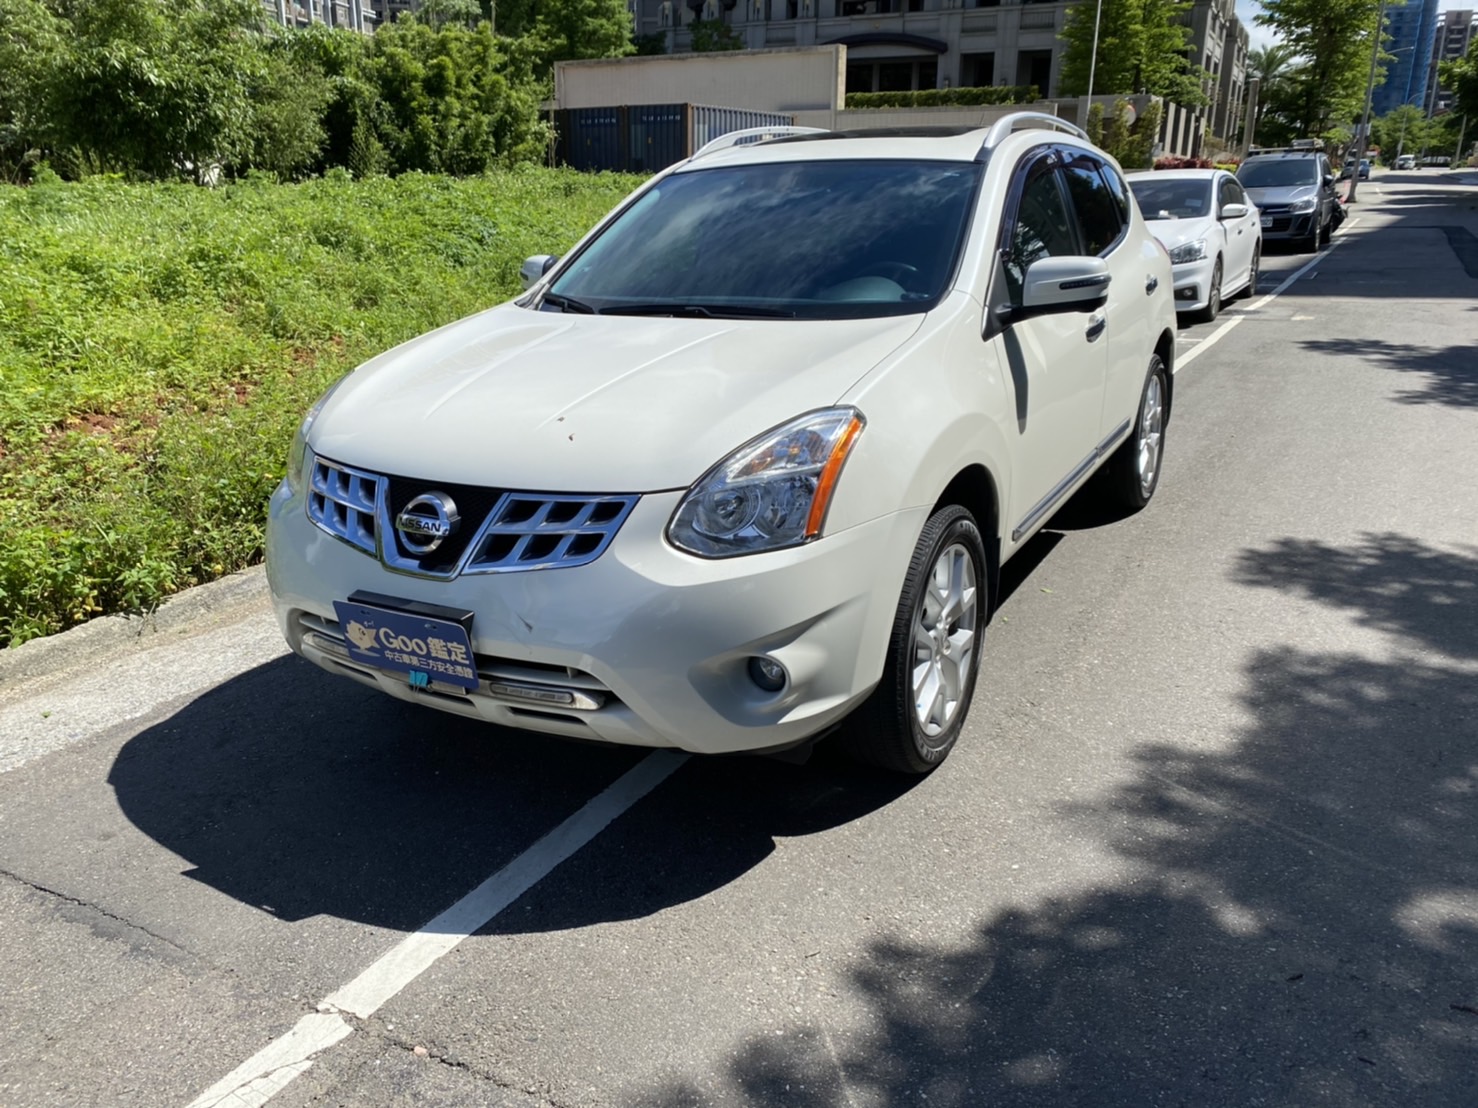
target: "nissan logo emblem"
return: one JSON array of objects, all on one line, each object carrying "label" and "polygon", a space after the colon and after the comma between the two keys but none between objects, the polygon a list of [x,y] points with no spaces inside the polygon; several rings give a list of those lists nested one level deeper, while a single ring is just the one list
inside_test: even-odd
[{"label": "nissan logo emblem", "polygon": [[406,549],[415,555],[425,555],[433,552],[457,530],[460,518],[453,500],[442,492],[431,492],[414,497],[396,516],[395,526]]}]

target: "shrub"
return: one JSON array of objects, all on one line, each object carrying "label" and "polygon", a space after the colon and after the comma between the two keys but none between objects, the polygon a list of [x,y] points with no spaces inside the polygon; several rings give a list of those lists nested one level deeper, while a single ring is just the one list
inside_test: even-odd
[{"label": "shrub", "polygon": [[845,109],[864,109],[908,107],[1001,105],[1033,102],[1040,98],[1036,86],[993,86],[868,93],[848,93],[845,98]]}]

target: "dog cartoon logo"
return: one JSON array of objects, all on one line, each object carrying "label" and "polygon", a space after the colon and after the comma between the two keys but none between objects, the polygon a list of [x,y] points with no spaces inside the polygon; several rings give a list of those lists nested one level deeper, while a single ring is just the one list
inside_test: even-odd
[{"label": "dog cartoon logo", "polygon": [[355,621],[349,621],[347,629],[347,636],[362,651],[371,652],[375,649],[376,634],[373,628]]}]

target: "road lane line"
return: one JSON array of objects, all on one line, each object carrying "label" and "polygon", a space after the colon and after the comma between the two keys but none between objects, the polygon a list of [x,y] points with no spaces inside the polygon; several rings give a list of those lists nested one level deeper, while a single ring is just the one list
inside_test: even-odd
[{"label": "road lane line", "polygon": [[1244,320],[1245,315],[1238,315],[1227,320],[1219,327],[1193,348],[1178,357],[1175,363],[1174,372],[1177,373],[1193,360],[1212,346]]},{"label": "road lane line", "polygon": [[1276,287],[1273,291],[1247,306],[1240,314],[1244,315],[1262,308],[1284,292],[1305,273],[1325,259],[1331,251],[1345,241],[1347,232],[1360,221],[1358,216],[1350,219],[1339,237],[1332,240],[1328,247],[1297,270]]},{"label": "road lane line", "polygon": [[317,1012],[304,1015],[291,1031],[278,1038],[189,1104],[188,1108],[259,1108],[310,1067],[314,1056],[352,1034],[353,1026],[341,1013],[367,1018],[469,935],[484,926],[684,764],[690,755],[656,750],[495,874],[377,960],[360,975],[321,1001]]},{"label": "road lane line", "polygon": [[[1225,336],[1248,316],[1277,298],[1313,267],[1325,260],[1335,247],[1345,240],[1342,236],[1332,241],[1325,250],[1314,257],[1279,284],[1274,290],[1230,317],[1218,328],[1202,340],[1192,340],[1198,344],[1178,357],[1174,369],[1177,373]],[[1353,227],[1359,220],[1355,218],[1348,221],[1348,227]]]}]

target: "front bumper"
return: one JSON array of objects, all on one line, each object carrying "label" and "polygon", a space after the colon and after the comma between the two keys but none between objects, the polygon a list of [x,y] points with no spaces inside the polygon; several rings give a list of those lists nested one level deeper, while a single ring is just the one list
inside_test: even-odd
[{"label": "front bumper", "polygon": [[[673,549],[661,536],[682,493],[651,493],[640,500],[608,549],[590,565],[431,580],[392,572],[375,557],[323,532],[307,518],[303,500],[282,484],[271,499],[266,564],[277,618],[290,648],[313,663],[406,700],[493,723],[597,741],[715,753],[781,748],[798,743],[838,722],[878,683],[907,563],[927,516],[927,508],[898,512],[798,548],[721,560],[700,559]],[[479,675],[479,689],[465,695],[446,688],[413,689],[403,675],[384,673],[349,659],[332,604],[358,590],[474,611],[471,638]],[[782,662],[790,677],[784,689],[766,693],[749,676],[749,658],[761,654]]]},{"label": "front bumper", "polygon": [[1208,304],[1210,286],[1215,264],[1215,256],[1210,256],[1194,261],[1172,265],[1175,308],[1178,312],[1204,309]]},{"label": "front bumper", "polygon": [[1286,211],[1264,211],[1264,216],[1268,218],[1261,228],[1263,242],[1272,241],[1303,240],[1317,235],[1319,227],[1320,211],[1316,209],[1308,213],[1291,214]]}]

